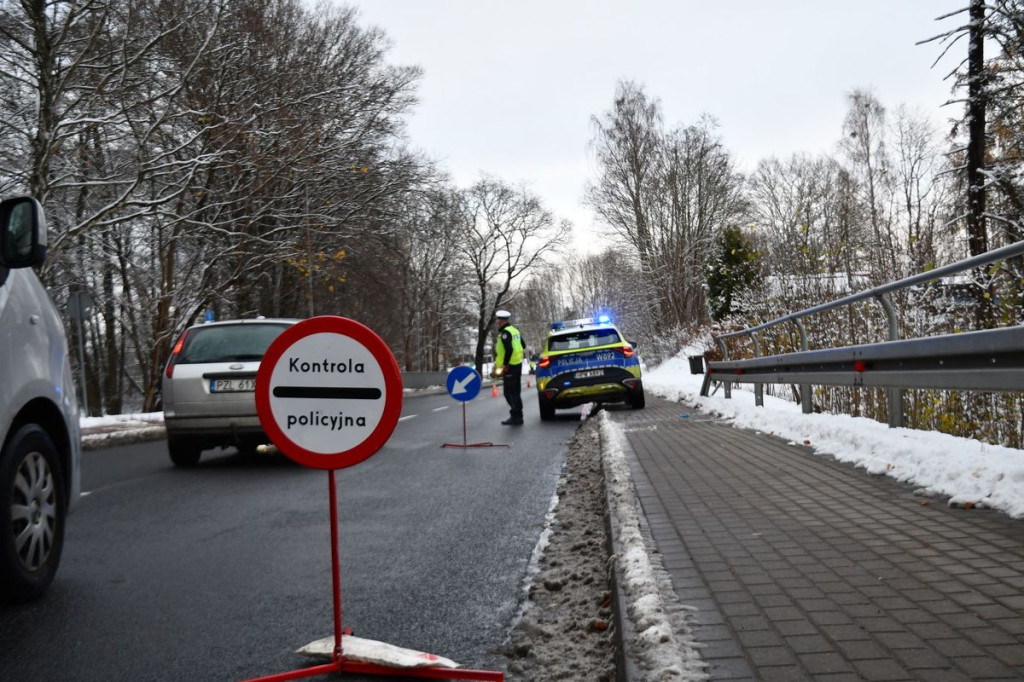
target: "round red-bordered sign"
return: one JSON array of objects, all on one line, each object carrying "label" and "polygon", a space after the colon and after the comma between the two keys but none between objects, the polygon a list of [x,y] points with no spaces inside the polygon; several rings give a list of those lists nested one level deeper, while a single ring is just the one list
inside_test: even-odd
[{"label": "round red-bordered sign", "polygon": [[320,316],[301,321],[285,330],[270,346],[264,355],[257,376],[255,392],[257,413],[264,431],[281,452],[303,466],[321,469],[340,469],[359,463],[376,453],[390,437],[399,419],[403,397],[401,374],[391,350],[375,332],[355,320],[334,316]]}]

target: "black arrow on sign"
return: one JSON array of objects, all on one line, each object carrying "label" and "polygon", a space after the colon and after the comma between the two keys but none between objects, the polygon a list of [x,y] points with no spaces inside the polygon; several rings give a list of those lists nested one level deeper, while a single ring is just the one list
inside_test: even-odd
[{"label": "black arrow on sign", "polygon": [[285,398],[347,399],[352,400],[373,400],[380,399],[382,395],[381,390],[376,388],[330,387],[294,386],[278,386],[273,389],[273,397]]}]

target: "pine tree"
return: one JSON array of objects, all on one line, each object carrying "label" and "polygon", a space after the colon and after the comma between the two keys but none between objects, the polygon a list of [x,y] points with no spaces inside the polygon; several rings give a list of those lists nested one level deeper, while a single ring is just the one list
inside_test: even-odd
[{"label": "pine tree", "polygon": [[719,321],[734,313],[744,312],[738,302],[744,292],[752,288],[760,273],[760,254],[752,240],[737,226],[733,225],[722,230],[716,240],[712,259],[708,266],[707,275],[708,296],[712,319]]}]

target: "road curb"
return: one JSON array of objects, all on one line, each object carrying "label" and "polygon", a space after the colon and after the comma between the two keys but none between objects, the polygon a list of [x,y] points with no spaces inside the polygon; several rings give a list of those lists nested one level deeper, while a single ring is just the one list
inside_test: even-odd
[{"label": "road curb", "polygon": [[615,505],[607,485],[608,472],[603,433],[598,429],[604,485],[605,503],[604,517],[607,531],[609,559],[607,568],[612,592],[613,610],[615,621],[615,657],[617,682],[633,682],[641,680],[637,664],[629,654],[629,643],[635,640],[636,632],[628,613],[626,596],[622,588],[622,578],[618,559],[622,554],[622,547],[613,518],[612,510]]}]

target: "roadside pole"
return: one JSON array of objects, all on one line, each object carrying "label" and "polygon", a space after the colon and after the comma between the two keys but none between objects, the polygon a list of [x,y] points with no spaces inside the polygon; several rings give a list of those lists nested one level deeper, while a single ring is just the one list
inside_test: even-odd
[{"label": "roadside pole", "polygon": [[86,374],[84,347],[84,320],[92,314],[93,300],[90,294],[84,291],[77,291],[71,293],[68,303],[69,314],[76,323],[77,327],[80,383],[83,411],[86,416],[90,415],[88,399],[88,392]]}]

